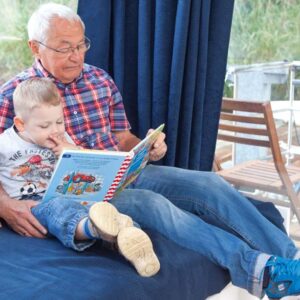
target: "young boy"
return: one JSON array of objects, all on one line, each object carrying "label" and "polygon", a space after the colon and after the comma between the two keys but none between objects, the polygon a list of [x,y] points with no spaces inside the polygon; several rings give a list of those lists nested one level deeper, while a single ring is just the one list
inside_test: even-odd
[{"label": "young boy", "polygon": [[[50,79],[42,78],[34,78],[22,82],[17,87],[13,95],[15,114],[13,126],[0,135],[0,181],[10,197],[21,201],[40,200],[47,187],[58,156],[64,148],[74,149],[79,147],[75,145],[65,131],[63,109],[57,88]],[[151,241],[145,232],[138,228],[134,227],[132,219],[126,215],[119,213],[115,207],[106,202],[90,203],[86,207],[77,202],[55,198],[46,203],[42,202],[31,208],[33,214],[47,230],[51,234],[55,236],[67,247],[82,251],[93,244],[98,239],[112,243],[116,243],[121,254],[132,263],[140,275],[148,277],[158,273],[160,266],[158,259],[154,252]]]}]

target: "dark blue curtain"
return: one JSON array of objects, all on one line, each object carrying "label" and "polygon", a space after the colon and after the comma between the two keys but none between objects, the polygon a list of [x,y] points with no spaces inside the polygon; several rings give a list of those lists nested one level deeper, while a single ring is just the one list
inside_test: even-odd
[{"label": "dark blue curtain", "polygon": [[192,169],[210,170],[214,153],[220,106],[222,96],[234,0],[86,0],[79,0],[78,12],[86,26],[86,35],[92,40],[92,46],[86,57],[86,62],[101,67],[112,75],[123,96],[127,114],[132,127],[132,131],[140,137],[144,136],[149,128],[155,127],[161,123],[165,123],[168,148],[168,154],[162,163]]}]

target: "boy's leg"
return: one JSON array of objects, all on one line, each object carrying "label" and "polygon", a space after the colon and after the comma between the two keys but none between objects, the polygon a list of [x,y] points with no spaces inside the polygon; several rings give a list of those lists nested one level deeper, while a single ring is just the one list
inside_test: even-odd
[{"label": "boy's leg", "polygon": [[155,275],[160,269],[160,264],[158,259],[154,251],[152,243],[148,235],[142,230],[138,228],[134,227],[127,227],[122,229],[119,233],[117,237],[117,244],[119,251],[127,260],[131,262],[137,271],[141,276],[148,277]]},{"label": "boy's leg", "polygon": [[116,242],[116,245],[119,251],[127,260],[131,262],[137,271],[141,276],[148,277],[155,275],[160,270],[160,263],[154,251],[152,243],[147,234],[142,230],[138,228],[135,228],[132,220],[129,216],[119,213],[117,209],[111,204],[107,202],[99,202],[92,205],[89,210],[89,220],[87,220],[85,224],[91,221],[92,229],[94,235],[99,236],[103,239],[110,242]]},{"label": "boy's leg", "polygon": [[[130,217],[119,213],[112,205],[107,205],[101,206],[101,210],[97,209],[98,205],[93,205],[90,210],[91,205],[83,205],[76,201],[63,200],[58,198],[55,198],[48,202],[42,202],[36,207],[32,208],[32,212],[43,225],[47,228],[50,233],[56,237],[67,247],[80,251],[92,245],[95,239],[101,239],[107,241],[116,241],[116,234],[122,227],[133,226],[133,222]],[[91,214],[96,222],[101,225],[102,232],[96,231],[90,221],[89,214],[91,210]],[[96,211],[98,211],[98,219],[96,219],[97,214]],[[117,232],[112,231],[118,228]]]},{"label": "boy's leg", "polygon": [[51,235],[55,236],[65,246],[73,249],[77,251],[82,251],[94,244],[95,240],[92,239],[78,240],[75,238],[77,227],[81,220],[88,217],[88,208],[79,203],[80,202],[58,199],[60,198],[55,198],[50,201],[44,202],[40,202],[40,204],[36,206],[31,209],[33,214],[39,221],[48,231]]},{"label": "boy's leg", "polygon": [[[99,202],[92,205],[89,210],[89,218],[84,226],[85,229],[93,231],[95,227],[97,230],[96,234],[104,240],[111,242],[115,242],[118,234],[121,229],[127,227],[133,227],[134,225],[132,220],[129,216],[119,213],[114,206],[107,202]],[[91,224],[88,224],[90,220]]]},{"label": "boy's leg", "polygon": [[[42,202],[38,205],[32,208],[32,212],[39,221],[47,228],[49,232],[60,240],[65,246],[81,252],[95,243],[96,239],[101,239],[105,241],[114,241],[121,250],[121,254],[134,265],[138,273],[142,276],[152,276],[158,272],[159,268],[159,262],[154,252],[152,244],[148,236],[140,229],[132,227],[134,223],[130,217],[120,213],[111,204],[102,202],[96,203],[91,206],[85,206],[75,201],[63,200],[56,198],[46,202]],[[82,227],[82,240],[76,240],[75,238],[78,227]],[[86,234],[85,226],[91,219],[93,223],[90,227],[89,232],[84,240],[84,234]],[[116,239],[120,232],[120,239]]]}]

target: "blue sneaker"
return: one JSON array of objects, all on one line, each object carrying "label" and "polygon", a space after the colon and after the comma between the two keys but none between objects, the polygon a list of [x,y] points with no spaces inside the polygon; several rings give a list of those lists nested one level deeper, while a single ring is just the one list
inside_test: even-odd
[{"label": "blue sneaker", "polygon": [[274,256],[269,259],[265,267],[269,267],[269,282],[267,287],[265,291],[267,295],[270,299],[279,299],[285,296],[294,295],[300,295],[300,260],[286,259]]}]

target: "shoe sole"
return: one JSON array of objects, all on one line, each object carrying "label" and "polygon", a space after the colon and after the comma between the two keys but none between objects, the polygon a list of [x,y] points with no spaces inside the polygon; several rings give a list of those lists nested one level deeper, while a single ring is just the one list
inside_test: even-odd
[{"label": "shoe sole", "polygon": [[117,237],[117,242],[120,253],[129,261],[131,262],[139,274],[144,277],[149,277],[154,275],[158,272],[160,268],[160,264],[158,259],[154,251],[152,243],[150,239],[146,233],[140,229],[135,227],[127,227],[120,231]]},{"label": "shoe sole", "polygon": [[131,218],[118,212],[118,211],[114,206],[107,202],[100,202],[94,204],[89,211],[89,217],[92,223],[97,230],[99,234],[104,240],[111,241],[115,240],[120,230],[125,227],[134,226]]}]

